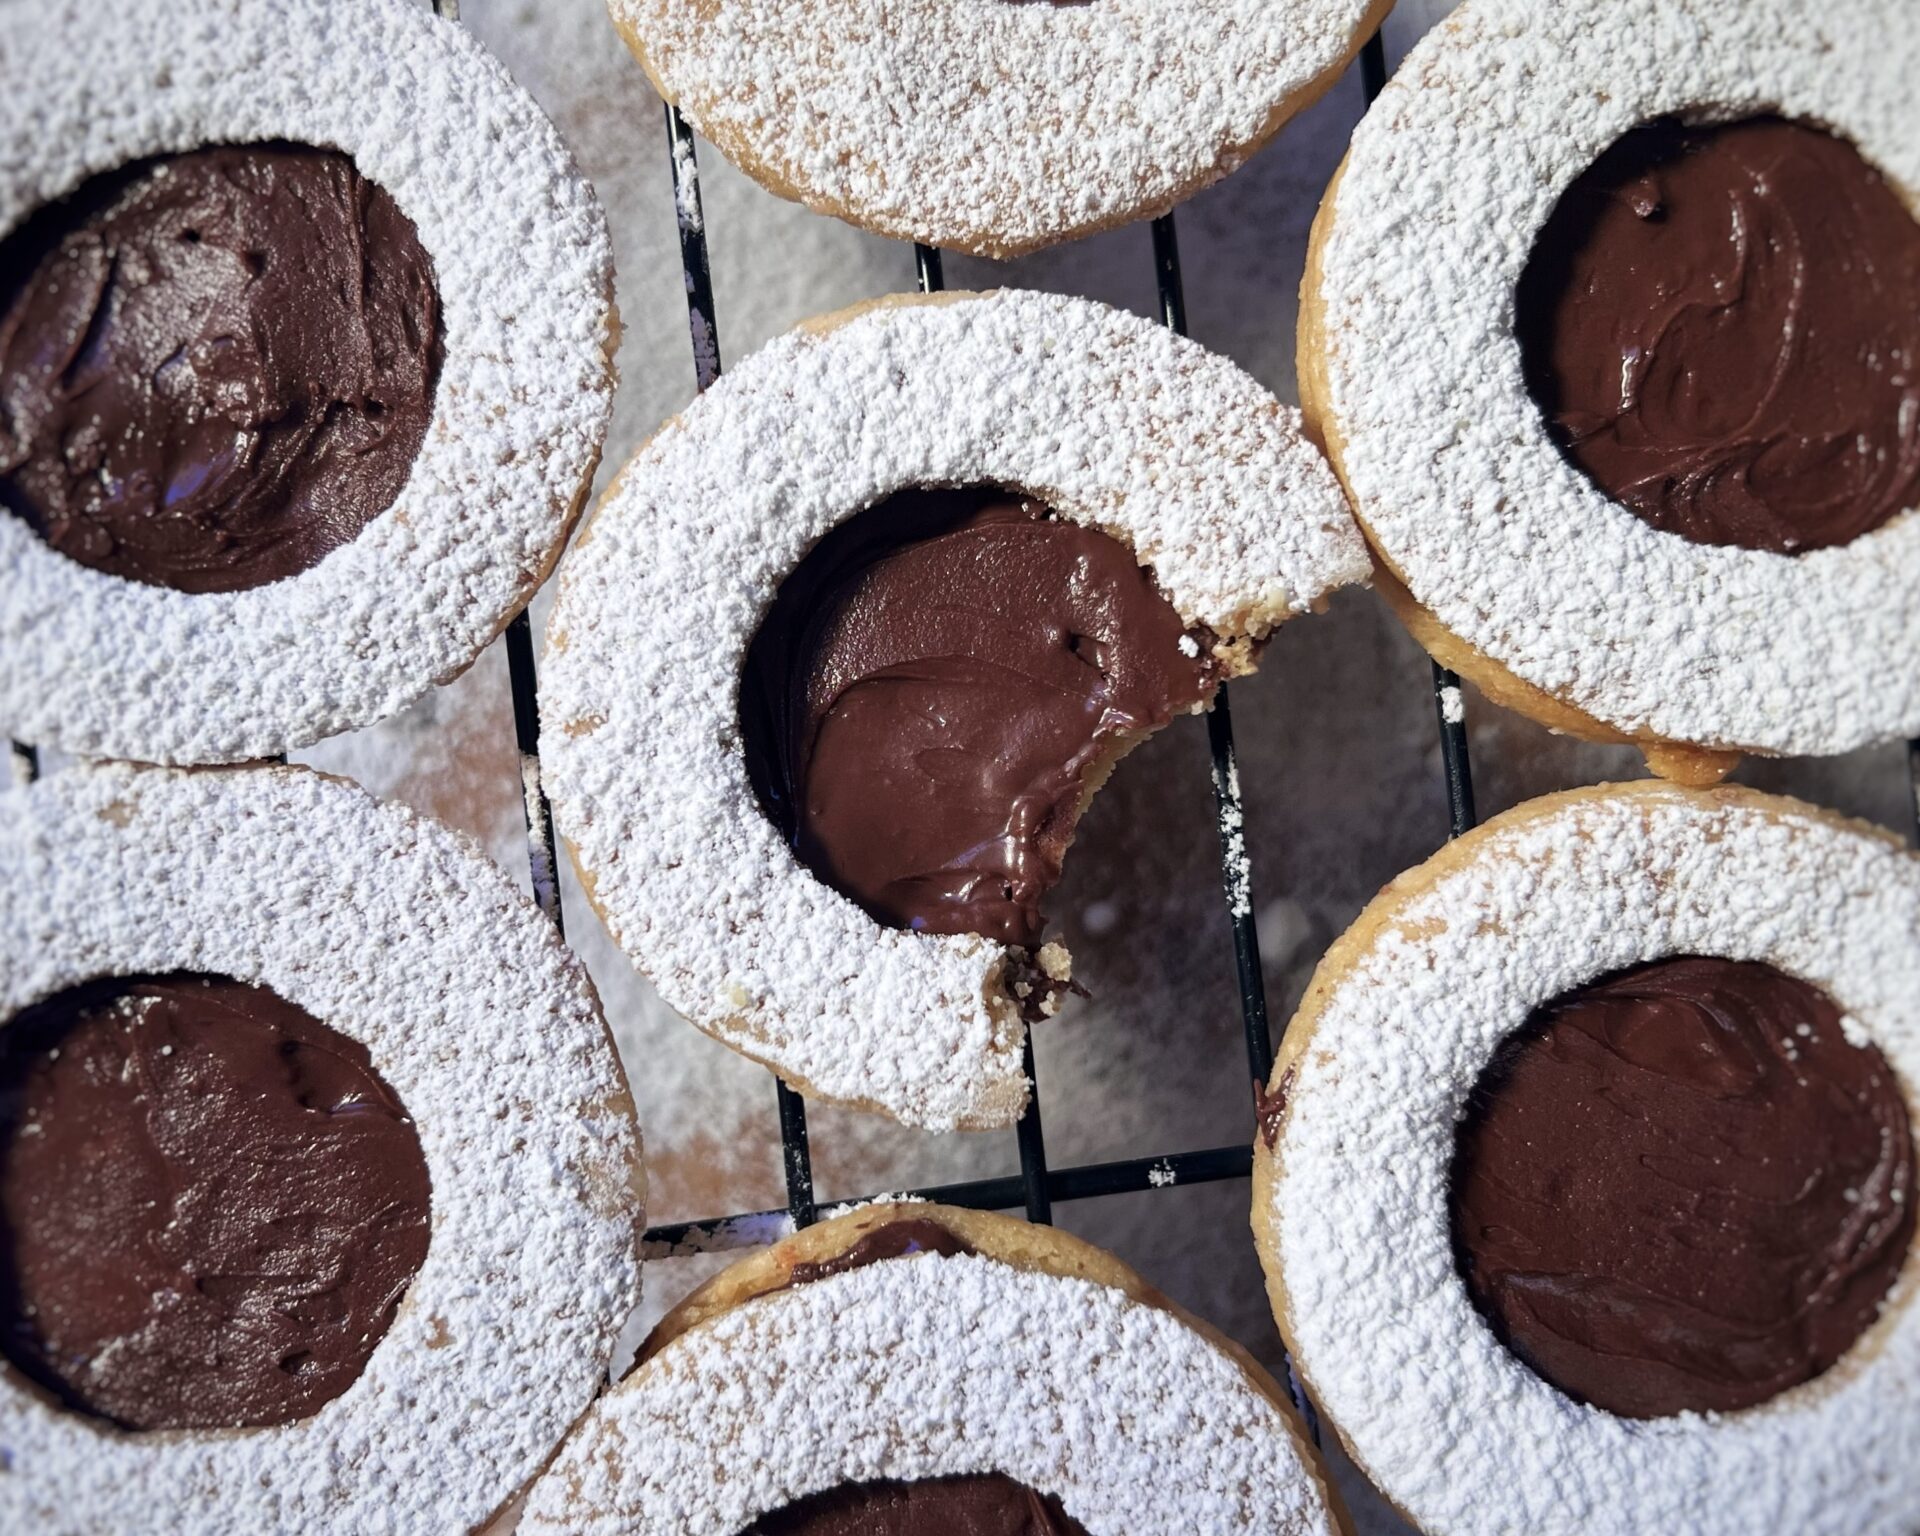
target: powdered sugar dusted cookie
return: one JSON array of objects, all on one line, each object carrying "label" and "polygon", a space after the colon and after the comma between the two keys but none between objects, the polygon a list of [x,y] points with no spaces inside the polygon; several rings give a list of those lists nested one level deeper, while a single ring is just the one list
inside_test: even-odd
[{"label": "powdered sugar dusted cookie", "polygon": [[1,1287],[0,1528],[51,1533],[472,1530],[536,1475],[603,1384],[615,1338],[636,1302],[643,1181],[632,1101],[588,979],[541,916],[466,839],[334,779],[287,768],[181,772],[115,766],[69,770],[0,798],[0,1201],[7,1238]]},{"label": "powdered sugar dusted cookie", "polygon": [[1241,1351],[1177,1310],[1106,1253],[1051,1229],[935,1205],[873,1206],[793,1237],[723,1273],[660,1323],[631,1375],[590,1416],[530,1497],[525,1529],[590,1536],[732,1536],[736,1533],[1012,1529],[1107,1536],[1189,1536],[1196,1532],[1336,1533],[1347,1527],[1320,1465],[1280,1387]]},{"label": "powdered sugar dusted cookie", "polygon": [[65,1],[18,7],[7,23],[11,86],[0,113],[0,393],[7,425],[0,447],[0,723],[16,737],[88,755],[215,763],[274,754],[385,717],[460,671],[529,599],[555,561],[589,486],[609,418],[614,337],[609,236],[598,203],[540,110],[465,33],[406,0],[129,0],[104,27],[95,8]]},{"label": "powdered sugar dusted cookie", "polygon": [[1172,7],[1150,0],[970,0],[910,7],[879,0],[609,0],[616,24],[663,96],[734,162],[775,193],[884,234],[1001,258],[1162,212],[1232,171],[1330,86],[1390,8],[1390,0],[1198,0]]},{"label": "powdered sugar dusted cookie", "polygon": [[887,302],[819,321],[744,362],[660,433],[624,472],[568,561],[549,635],[542,722],[557,818],[591,896],[616,938],[677,1011],[806,1091],[935,1128],[1010,1124],[1024,1103],[1023,1032],[1069,985],[1066,952],[1045,940],[1040,910],[1085,802],[1125,748],[1180,713],[1205,706],[1220,678],[1247,669],[1271,629],[1366,572],[1364,548],[1323,460],[1298,434],[1296,416],[1229,363],[1147,322],[1081,300],[1010,292]]},{"label": "powdered sugar dusted cookie", "polygon": [[1920,223],[1920,107],[1904,84],[1920,69],[1920,33],[1897,0],[1848,0],[1812,8],[1771,0],[1632,0],[1596,10],[1519,0],[1471,0],[1416,48],[1361,127],[1317,227],[1300,325],[1302,394],[1384,567],[1383,587],[1424,645],[1502,702],[1567,732],[1646,745],[1660,771],[1695,780],[1724,772],[1732,753],[1831,754],[1920,729],[1920,385]]},{"label": "powdered sugar dusted cookie", "polygon": [[1326,956],[1288,1033],[1256,1147],[1254,1223],[1275,1309],[1303,1376],[1361,1467],[1423,1531],[1521,1530],[1609,1536],[1663,1529],[1736,1536],[1761,1528],[1904,1536],[1920,1503],[1913,1428],[1920,1413],[1920,1261],[1915,1252],[1914,1088],[1920,1067],[1920,862],[1886,833],[1757,792],[1641,784],[1556,795],[1501,816],[1388,887]]}]

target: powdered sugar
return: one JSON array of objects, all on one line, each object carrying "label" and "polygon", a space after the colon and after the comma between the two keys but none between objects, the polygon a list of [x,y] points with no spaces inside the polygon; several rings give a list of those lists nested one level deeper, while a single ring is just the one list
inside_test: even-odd
[{"label": "powdered sugar", "polygon": [[1255,1387],[1243,1367],[1170,1314],[1098,1283],[1017,1269],[987,1257],[925,1255],[887,1261],[740,1304],[673,1341],[599,1405],[534,1491],[524,1529],[581,1536],[731,1536],[757,1517],[812,1492],[849,1482],[996,1471],[1058,1497],[1093,1536],[1193,1536],[1197,1532],[1261,1532],[1265,1536],[1332,1536],[1339,1527],[1281,1409]]},{"label": "powdered sugar", "polygon": [[1021,1024],[1000,980],[1006,949],[980,938],[923,936],[884,928],[801,866],[761,812],[747,777],[736,712],[740,661],[780,581],[829,527],[905,486],[998,482],[1128,540],[1184,618],[1226,637],[1257,636],[1368,570],[1363,547],[1325,462],[1297,433],[1297,415],[1228,363],[1146,321],[1082,301],[1020,292],[888,306],[780,339],[734,370],[663,431],[621,477],[565,567],[544,670],[543,732],[556,815],[610,931],[672,1006],[705,1030],[823,1096],[879,1108],[907,1122],[935,1128],[1012,1123],[1025,1099]]},{"label": "powdered sugar", "polygon": [[975,0],[904,6],[888,0],[731,0],[719,14],[709,0],[610,0],[612,13],[664,95],[728,156],[782,194],[890,235],[1001,257],[1165,210],[1236,168],[1335,77],[1388,7],[1382,0],[1113,0],[1067,6]]},{"label": "powdered sugar", "polygon": [[1536,235],[1569,185],[1623,132],[1663,113],[1719,119],[1776,111],[1838,130],[1913,197],[1920,195],[1920,33],[1907,0],[1844,0],[1810,6],[1779,0],[1618,0],[1601,7],[1473,0],[1418,46],[1356,134],[1322,251],[1326,370],[1332,427],[1362,520],[1414,596],[1445,628],[1526,681],[1625,733],[1782,754],[1825,754],[1920,730],[1920,517],[1910,513],[1850,545],[1793,557],[1695,544],[1656,531],[1604,495],[1557,452],[1523,380],[1512,298]]},{"label": "powdered sugar", "polygon": [[0,1379],[0,1530],[62,1534],[166,1528],[216,1536],[325,1531],[460,1531],[479,1525],[535,1473],[603,1384],[615,1336],[637,1300],[641,1179],[632,1105],[588,979],[545,922],[467,840],[347,785],[297,768],[201,773],[110,767],[66,769],[31,789],[0,792],[0,1022],[58,989],[102,976],[198,970],[263,984],[363,1044],[414,1120],[431,1179],[432,1234],[427,1259],[359,1381],[312,1417],[280,1428],[129,1436],[53,1408],[14,1381]]},{"label": "powdered sugar", "polygon": [[1499,1531],[1627,1536],[1662,1530],[1724,1536],[1774,1529],[1820,1536],[1909,1536],[1920,1500],[1920,1267],[1912,1263],[1875,1329],[1829,1374],[1749,1413],[1633,1422],[1570,1402],[1510,1355],[1476,1312],[1455,1267],[1447,1188],[1458,1114],[1497,1046],[1539,1004],[1602,973],[1677,952],[1766,961],[1824,988],[1884,1053],[1913,1095],[1920,1064],[1920,862],[1889,839],[1794,803],[1736,790],[1700,793],[1640,786],[1566,796],[1520,808],[1388,890],[1360,921],[1367,938],[1357,951],[1336,950],[1313,988],[1276,1153],[1259,1150],[1270,1278],[1284,1290],[1289,1337],[1320,1404],[1379,1487],[1434,1536]]},{"label": "powdered sugar", "polygon": [[122,0],[107,15],[77,0],[11,7],[0,51],[11,84],[0,104],[0,228],[8,228],[94,174],[142,157],[214,144],[281,138],[345,150],[414,223],[435,267],[443,306],[445,355],[428,436],[399,499],[352,542],[300,575],[248,592],[190,595],[110,577],[54,553],[17,518],[0,515],[0,722],[16,736],[88,754],[203,763],[269,755],[387,715],[461,671],[531,594],[557,554],[596,465],[611,405],[611,250],[602,212],[556,133],[529,98],[459,29],[402,0]]}]

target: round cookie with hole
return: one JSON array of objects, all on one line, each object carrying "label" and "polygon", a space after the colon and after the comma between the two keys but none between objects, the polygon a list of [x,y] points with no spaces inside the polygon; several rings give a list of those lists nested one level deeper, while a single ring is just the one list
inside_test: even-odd
[{"label": "round cookie with hole", "polygon": [[1276,1314],[1302,1377],[1359,1466],[1420,1529],[1441,1536],[1497,1531],[1623,1536],[1662,1530],[1724,1536],[1779,1529],[1825,1536],[1906,1536],[1920,1502],[1920,1252],[1915,1243],[1916,1086],[1920,1072],[1920,859],[1881,830],[1753,791],[1638,784],[1555,795],[1498,817],[1390,885],[1326,956],[1289,1030],[1267,1095],[1255,1160],[1254,1227]]},{"label": "round cookie with hole", "polygon": [[0,1529],[57,1536],[182,1531],[228,1536],[323,1531],[464,1531],[482,1527],[528,1484],[604,1385],[616,1336],[636,1304],[644,1187],[633,1103],[590,982],[542,916],[468,840],[337,780],[289,767],[186,772],[118,767],[74,768],[0,797],[0,1501]]},{"label": "round cookie with hole", "polygon": [[914,5],[863,0],[608,0],[614,22],[659,92],[732,161],[771,192],[884,235],[1001,259],[1165,212],[1237,168],[1332,86],[1390,9],[1392,0],[973,0]]},{"label": "round cookie with hole", "polygon": [[1030,1536],[1166,1536],[1253,1531],[1279,1536],[1339,1536],[1351,1529],[1284,1390],[1242,1350],[1173,1306],[1108,1254],[1061,1232],[998,1216],[915,1202],[882,1202],[796,1234],[721,1273],[667,1316],[644,1345],[634,1370],[593,1412],[531,1494],[523,1530],[577,1536],[877,1536],[1002,1531]]},{"label": "round cookie with hole", "polygon": [[207,764],[270,756],[385,717],[462,671],[526,603],[554,564],[587,494],[608,425],[615,340],[610,239],[596,198],[540,109],[466,33],[407,0],[126,0],[103,27],[96,7],[51,0],[9,14],[10,89],[0,107],[0,598],[0,725],[15,738],[95,757]]},{"label": "round cookie with hole", "polygon": [[1778,0],[1625,0],[1596,10],[1527,0],[1469,0],[1414,50],[1360,128],[1317,222],[1302,300],[1301,396],[1374,546],[1383,590],[1421,643],[1500,703],[1577,736],[1641,744],[1658,772],[1696,785],[1725,775],[1740,754],[1827,755],[1920,731],[1920,221],[1920,106],[1906,85],[1920,70],[1920,33],[1898,0],[1844,0],[1811,8]]},{"label": "round cookie with hole", "polygon": [[1041,914],[1085,803],[1131,744],[1210,700],[1222,679],[1250,670],[1272,629],[1366,574],[1365,549],[1323,459],[1299,433],[1297,416],[1230,363],[1150,322],[1077,299],[1004,291],[884,301],[816,321],[745,361],[665,427],[622,473],[564,566],[543,669],[545,762],[556,815],[587,893],[617,941],[679,1013],[804,1091],[938,1130],[1011,1124],[1026,1101],[1023,1034],[1070,990],[1070,961]]}]

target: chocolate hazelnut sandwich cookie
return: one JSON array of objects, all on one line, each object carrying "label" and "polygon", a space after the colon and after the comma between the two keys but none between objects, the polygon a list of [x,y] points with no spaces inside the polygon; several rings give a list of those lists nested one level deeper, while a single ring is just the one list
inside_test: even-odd
[{"label": "chocolate hazelnut sandwich cookie", "polygon": [[615,338],[609,237],[598,202],[540,109],[463,31],[404,0],[120,0],[110,14],[76,0],[13,6],[1,50],[10,86],[0,102],[0,682],[0,726],[17,738],[97,757],[205,764],[268,756],[383,718],[461,672],[524,605],[552,567],[586,495],[608,424]]},{"label": "chocolate hazelnut sandwich cookie", "polygon": [[644,1183],[632,1101],[586,974],[531,903],[465,838],[337,780],[283,767],[195,772],[114,766],[74,768],[0,797],[0,1531],[58,1536],[472,1531],[528,1486],[603,1387],[617,1334],[636,1303]]},{"label": "chocolate hazelnut sandwich cookie", "polygon": [[883,235],[947,246],[980,256],[1008,257],[1165,211],[1236,169],[1333,84],[1391,7],[1392,0],[953,0],[911,5],[891,0],[608,0],[613,20],[662,96],[739,167],[773,193]]},{"label": "chocolate hazelnut sandwich cookie", "polygon": [[632,1373],[595,1408],[530,1495],[522,1531],[580,1536],[1238,1536],[1334,1536],[1349,1526],[1285,1392],[1243,1351],[1175,1307],[1108,1254],[1066,1234],[998,1216],[909,1201],[877,1204],[799,1233],[723,1272],[668,1314],[648,1340]]},{"label": "chocolate hazelnut sandwich cookie", "polygon": [[737,367],[659,433],[619,478],[566,563],[549,631],[542,706],[549,788],[583,885],[613,935],[674,1009],[805,1092],[936,1129],[1012,1124],[1025,1102],[1024,1031],[1070,990],[1070,960],[1041,915],[1084,805],[1125,750],[1181,714],[1205,709],[1222,678],[1249,671],[1272,629],[1367,572],[1365,551],[1330,472],[1287,409],[1231,364],[1147,321],[1078,299],[1004,292],[887,300],[810,323]]},{"label": "chocolate hazelnut sandwich cookie", "polygon": [[1315,228],[1300,329],[1301,394],[1374,546],[1385,592],[1419,640],[1498,702],[1579,737],[1638,743],[1661,774],[1698,784],[1722,777],[1741,753],[1825,756],[1920,730],[1920,145],[1920,29],[1906,0],[1629,0],[1589,7],[1530,0],[1469,0],[1415,49],[1361,126]]},{"label": "chocolate hazelnut sandwich cookie", "polygon": [[1557,794],[1501,816],[1387,887],[1322,961],[1277,1062],[1255,1151],[1254,1226],[1276,1313],[1302,1376],[1362,1470],[1430,1536],[1642,1536],[1649,1531],[1708,1536],[1911,1536],[1920,1506],[1920,1261],[1915,1242],[1916,1085],[1920,1085],[1920,861],[1887,833],[1758,792],[1640,784]]}]

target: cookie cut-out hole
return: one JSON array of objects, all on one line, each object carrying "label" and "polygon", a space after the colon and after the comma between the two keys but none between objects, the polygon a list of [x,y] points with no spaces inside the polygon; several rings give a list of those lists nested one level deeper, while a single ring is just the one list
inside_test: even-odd
[{"label": "cookie cut-out hole", "polygon": [[890,1481],[840,1485],[809,1496],[755,1521],[741,1536],[842,1536],[853,1531],[865,1536],[926,1536],[935,1532],[1017,1532],[1024,1536],[1086,1536],[1084,1527],[1066,1513],[1060,1501],[997,1473],[964,1475],[908,1482]]},{"label": "cookie cut-out hole", "polygon": [[1701,128],[1665,118],[1628,133],[1576,181],[1539,235],[1517,292],[1516,321],[1526,380],[1558,447],[1604,493],[1654,527],[1700,543],[1792,554],[1850,543],[1920,504],[1920,225],[1887,180],[1849,143],[1815,127],[1767,117]]},{"label": "cookie cut-out hole", "polygon": [[421,1141],[396,1096],[373,1069],[366,1049],[269,990],[221,977],[186,974],[100,982],[64,992],[0,1025],[0,1348],[14,1367],[68,1410],[137,1431],[279,1425],[310,1416],[354,1384],[387,1330],[428,1249],[430,1186]]},{"label": "cookie cut-out hole", "polygon": [[741,725],[750,775],[763,808],[808,868],[887,925],[926,933],[973,933],[1031,949],[1045,933],[1040,901],[1056,882],[1088,792],[1124,748],[1209,699],[1219,680],[1210,638],[1190,632],[1124,543],[999,487],[903,490],[828,532],[785,581],[749,650],[741,686]]},{"label": "cookie cut-out hole", "polygon": [[1762,963],[1682,956],[1623,972],[1550,1001],[1501,1050],[1478,1084],[1457,1137],[1451,1200],[1456,1252],[1473,1301],[1511,1351],[1566,1395],[1618,1415],[1642,1419],[1753,1408],[1830,1370],[1872,1325],[1909,1255],[1915,1231],[1915,1147],[1906,1098],[1879,1049],[1855,1040],[1835,1003],[1821,990]]},{"label": "cookie cut-out hole", "polygon": [[[340,151],[275,143],[213,147],[136,163],[87,181],[74,196],[45,207],[0,245],[0,387],[13,440],[0,479],[0,503],[68,559],[132,581],[192,593],[241,591],[299,574],[356,537],[402,493],[431,421],[443,351],[435,270],[410,219]],[[85,433],[86,452],[69,451],[77,430]]]}]

